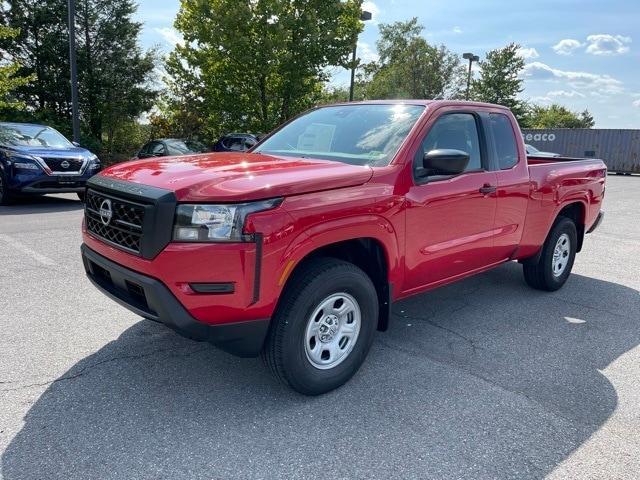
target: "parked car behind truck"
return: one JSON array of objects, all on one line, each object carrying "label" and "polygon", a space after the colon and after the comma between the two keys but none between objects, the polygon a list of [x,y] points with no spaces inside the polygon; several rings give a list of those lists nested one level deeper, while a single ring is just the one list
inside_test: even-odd
[{"label": "parked car behind truck", "polygon": [[36,195],[51,193],[77,193],[81,201],[84,197],[86,180],[100,171],[101,163],[97,156],[86,149],[71,142],[53,128],[36,124],[0,122],[0,205],[6,205],[17,196]]},{"label": "parked car behind truck", "polygon": [[516,120],[506,108],[488,104],[446,101],[392,101],[342,104],[314,109],[286,124],[248,153],[217,153],[138,161],[111,167],[89,181],[83,235],[82,255],[87,276],[99,289],[140,316],[158,321],[189,337],[209,341],[236,355],[262,357],[275,376],[299,392],[312,395],[326,392],[345,383],[363,363],[376,331],[387,329],[393,302],[515,260],[523,264],[525,282],[537,289],[553,291],[565,284],[586,234],[596,228],[602,217],[606,169],[600,160],[572,160],[528,157]]}]

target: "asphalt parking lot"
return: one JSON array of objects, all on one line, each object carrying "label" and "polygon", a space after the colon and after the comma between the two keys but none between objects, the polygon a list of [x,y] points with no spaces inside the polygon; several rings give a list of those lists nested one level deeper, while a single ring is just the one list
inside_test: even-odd
[{"label": "asphalt parking lot", "polygon": [[72,195],[24,201],[13,207],[0,207],[0,479],[108,479],[313,478],[317,479],[428,478],[640,478],[640,178],[609,176],[605,206],[608,215],[600,229],[588,237],[566,287],[552,294],[529,290],[516,263],[396,304],[390,331],[379,333],[365,365],[349,384],[334,392],[317,398],[302,397],[275,382],[258,359],[237,359],[205,344],[191,342],[120,307],[95,290],[84,276],[79,255],[82,206]]}]

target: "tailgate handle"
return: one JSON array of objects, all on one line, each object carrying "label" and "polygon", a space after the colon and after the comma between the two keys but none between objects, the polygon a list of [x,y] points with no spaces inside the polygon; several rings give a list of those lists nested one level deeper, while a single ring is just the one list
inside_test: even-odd
[{"label": "tailgate handle", "polygon": [[479,190],[479,192],[485,195],[486,195],[497,192],[496,191],[496,187],[489,184],[484,184]]}]

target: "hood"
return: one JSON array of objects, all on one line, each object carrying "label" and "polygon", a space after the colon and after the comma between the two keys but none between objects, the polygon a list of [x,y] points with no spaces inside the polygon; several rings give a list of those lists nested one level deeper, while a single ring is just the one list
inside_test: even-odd
[{"label": "hood", "polygon": [[112,178],[174,191],[179,201],[207,202],[212,201],[246,201],[285,196],[358,185],[365,183],[371,178],[373,171],[369,166],[355,166],[333,161],[286,157],[242,152],[229,152],[192,155],[176,157],[165,157],[133,161],[115,165],[103,171],[100,176]]},{"label": "hood", "polygon": [[43,157],[76,158],[81,159],[88,158],[94,155],[91,152],[84,148],[75,146],[66,148],[53,148],[29,146],[6,146],[2,148],[16,152]]}]

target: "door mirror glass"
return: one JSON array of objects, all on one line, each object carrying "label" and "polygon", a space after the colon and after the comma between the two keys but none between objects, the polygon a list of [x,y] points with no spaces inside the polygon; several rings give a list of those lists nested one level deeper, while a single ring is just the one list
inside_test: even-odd
[{"label": "door mirror glass", "polygon": [[425,153],[423,160],[423,165],[425,176],[448,175],[457,175],[463,173],[467,167],[470,157],[468,153],[460,150],[450,149],[434,149]]}]

